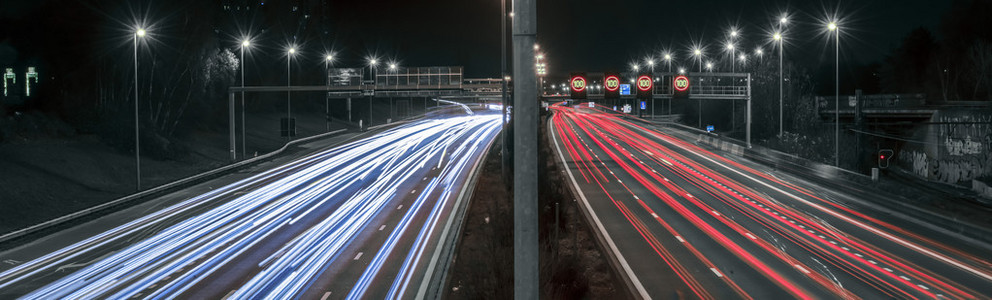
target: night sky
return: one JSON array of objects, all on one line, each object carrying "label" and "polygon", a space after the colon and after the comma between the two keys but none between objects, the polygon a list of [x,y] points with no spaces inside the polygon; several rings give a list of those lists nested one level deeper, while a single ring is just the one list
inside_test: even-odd
[{"label": "night sky", "polygon": [[[833,62],[832,49],[821,34],[822,20],[830,12],[839,11],[845,31],[842,37],[842,59],[853,63],[865,63],[882,60],[910,30],[922,26],[936,31],[941,15],[950,7],[951,1],[889,0],[830,2],[806,1],[642,1],[542,0],[538,2],[539,15],[538,40],[547,56],[551,72],[560,76],[571,71],[596,71],[624,68],[634,59],[643,58],[669,47],[686,55],[691,41],[701,42],[708,46],[710,54],[723,49],[717,45],[726,41],[726,32],[731,25],[738,25],[742,31],[742,45],[749,50],[767,41],[766,31],[783,10],[790,14],[790,38],[787,54],[813,69],[820,61]],[[499,1],[397,1],[393,4],[385,4],[381,1],[351,1],[347,4],[338,4],[339,35],[371,34],[381,38],[377,40],[363,40],[362,52],[367,48],[396,56],[409,64],[458,64],[466,66],[467,75],[474,77],[487,76],[498,72]],[[370,23],[361,19],[368,15],[375,21],[368,32],[351,29]]]},{"label": "night sky", "polygon": [[[784,10],[791,15],[787,56],[813,69],[832,61],[832,50],[823,36],[821,19],[829,12],[838,11],[843,21],[842,58],[846,66],[882,60],[910,30],[923,25],[935,31],[941,16],[952,4],[947,0],[888,0],[832,2],[804,1],[644,1],[540,0],[539,5],[539,42],[547,55],[550,72],[558,76],[574,71],[599,71],[625,68],[634,60],[657,54],[668,47],[685,57],[692,40],[707,45],[710,56],[721,50],[730,25],[738,25],[742,32],[743,47],[749,50],[767,42],[766,30]],[[329,34],[305,41],[303,52],[313,54],[327,48],[339,51],[339,66],[359,66],[370,52],[390,59],[396,59],[404,66],[464,65],[467,77],[497,77],[499,68],[499,0],[435,0],[431,1],[328,1]],[[0,28],[0,44],[17,32],[8,25],[22,26],[26,20],[57,21],[62,18],[42,8],[45,1],[5,1],[0,10],[0,24],[7,24],[8,28]],[[28,43],[55,44],[63,36],[58,32],[48,32],[40,36],[33,36]],[[287,33],[271,32],[259,42],[271,44],[284,43]],[[102,5],[88,6],[98,15],[119,10],[105,6],[111,1],[102,1]]]}]

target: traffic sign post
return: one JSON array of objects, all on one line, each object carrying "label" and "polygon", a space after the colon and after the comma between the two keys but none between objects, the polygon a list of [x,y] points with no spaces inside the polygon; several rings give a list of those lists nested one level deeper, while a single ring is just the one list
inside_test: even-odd
[{"label": "traffic sign post", "polygon": [[587,87],[587,78],[585,73],[573,73],[570,77],[570,81],[571,99],[587,99],[586,89]]},{"label": "traffic sign post", "polygon": [[617,73],[613,72],[604,73],[603,83],[604,90],[604,99],[620,99],[620,93],[621,83],[620,77]]}]

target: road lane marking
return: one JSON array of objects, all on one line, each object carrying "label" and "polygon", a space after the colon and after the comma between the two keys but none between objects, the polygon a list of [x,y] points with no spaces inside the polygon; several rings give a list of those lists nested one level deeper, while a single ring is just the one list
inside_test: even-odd
[{"label": "road lane marking", "polygon": [[354,258],[353,260],[357,260],[360,259],[360,258],[363,254],[363,252],[359,252]]},{"label": "road lane marking", "polygon": [[331,293],[329,290],[327,293],[326,291],[320,299],[321,300],[327,300],[331,294]]},{"label": "road lane marking", "polygon": [[685,240],[680,236],[675,236],[681,243],[685,243]]},{"label": "road lane marking", "polygon": [[377,230],[381,231],[387,226],[385,225],[381,225],[379,229]]},{"label": "road lane marking", "polygon": [[810,272],[798,264],[795,264],[794,266],[804,273],[807,274],[811,273]]},{"label": "road lane marking", "polygon": [[712,272],[714,272],[717,276],[722,278],[723,277],[723,273],[722,275],[716,268],[710,268]]},{"label": "road lane marking", "polygon": [[397,209],[398,210],[399,210],[404,206],[402,204],[398,206]]},{"label": "road lane marking", "polygon": [[747,236],[751,239],[756,239],[756,237],[750,233],[746,233],[746,237]]},{"label": "road lane marking", "polygon": [[411,191],[411,195],[412,194],[416,193],[417,190],[415,189]]}]

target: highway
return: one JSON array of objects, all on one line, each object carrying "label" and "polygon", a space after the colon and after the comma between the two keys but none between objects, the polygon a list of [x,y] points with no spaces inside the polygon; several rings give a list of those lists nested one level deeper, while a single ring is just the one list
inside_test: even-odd
[{"label": "highway", "polygon": [[564,106],[559,103],[551,107],[554,113],[547,124],[559,159],[563,163],[572,188],[622,273],[637,296],[645,298],[754,299],[820,299],[824,298],[867,299],[897,298],[904,299],[971,299],[992,297],[992,247],[934,229],[924,221],[906,218],[870,205],[872,195],[830,191],[826,187],[776,171],[738,157],[731,157],[697,146],[688,134],[632,121],[604,107]]},{"label": "highway", "polygon": [[51,299],[107,298],[274,299],[297,298],[319,299],[400,298],[422,297],[438,266],[439,242],[455,228],[451,221],[470,175],[500,130],[499,113],[479,112],[472,114],[412,121],[363,139],[321,151],[143,215],[136,215],[124,224],[79,240],[75,244],[34,255],[32,259],[0,267],[0,298]]}]

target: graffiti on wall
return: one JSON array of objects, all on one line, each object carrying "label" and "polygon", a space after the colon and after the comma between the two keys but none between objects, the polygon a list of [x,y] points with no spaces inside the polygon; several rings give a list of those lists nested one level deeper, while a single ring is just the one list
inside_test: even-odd
[{"label": "graffiti on wall", "polygon": [[992,175],[992,132],[992,115],[980,115],[965,114],[961,115],[943,115],[936,119],[937,126],[936,135],[930,141],[937,141],[936,153],[935,157],[922,150],[909,147],[903,149],[898,158],[902,166],[909,169],[916,175],[929,180],[950,183],[966,182],[976,178]]},{"label": "graffiti on wall", "polygon": [[987,151],[989,146],[992,142],[992,115],[960,115],[956,116],[940,116],[937,120],[938,125],[937,132],[938,140],[942,142],[941,157],[951,156],[953,157],[957,156],[978,155]]},{"label": "graffiti on wall", "polygon": [[909,166],[915,175],[934,181],[949,183],[956,183],[970,180],[987,175],[992,174],[992,155],[987,153],[980,155],[970,155],[959,158],[949,159],[937,159],[929,158],[925,152],[904,150],[899,157],[904,166]]}]

